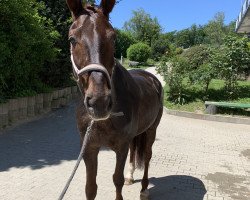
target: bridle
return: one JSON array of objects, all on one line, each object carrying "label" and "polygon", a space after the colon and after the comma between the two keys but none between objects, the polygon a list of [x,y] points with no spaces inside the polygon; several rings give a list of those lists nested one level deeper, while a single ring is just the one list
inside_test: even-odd
[{"label": "bridle", "polygon": [[93,63],[86,66],[79,70],[76,65],[74,59],[73,54],[71,54],[71,58],[73,70],[74,77],[81,92],[83,95],[83,85],[80,79],[80,76],[87,73],[95,71],[100,72],[102,72],[105,76],[107,80],[108,86],[111,90],[111,78],[107,70],[103,65],[99,64],[97,64]]}]

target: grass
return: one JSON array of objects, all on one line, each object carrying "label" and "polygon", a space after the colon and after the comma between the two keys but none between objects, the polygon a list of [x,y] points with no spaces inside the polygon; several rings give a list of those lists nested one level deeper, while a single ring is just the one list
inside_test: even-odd
[{"label": "grass", "polygon": [[[237,103],[250,103],[250,81],[239,81],[238,83],[239,87],[237,97],[235,97],[230,100],[228,99],[230,99],[227,93],[224,88],[224,81],[220,80],[212,80],[207,95],[205,95],[200,85],[196,85],[191,87],[188,89],[186,89],[184,93],[187,95],[186,99],[186,103],[183,105],[176,104],[168,100],[169,92],[169,87],[166,85],[164,89],[165,93],[165,97],[164,102],[165,106],[170,109],[177,110],[192,112],[199,113],[205,113],[205,107],[204,102],[205,100],[212,101],[234,102]],[[219,113],[229,115],[239,115],[250,116],[250,112],[249,110],[237,109],[223,108],[219,108]],[[203,97],[206,96],[205,98]]]},{"label": "grass", "polygon": [[127,69],[129,70],[132,69],[148,69],[146,68],[153,66],[147,63],[138,65],[139,66],[134,67],[130,67],[129,64],[129,60],[124,58],[122,65]]}]

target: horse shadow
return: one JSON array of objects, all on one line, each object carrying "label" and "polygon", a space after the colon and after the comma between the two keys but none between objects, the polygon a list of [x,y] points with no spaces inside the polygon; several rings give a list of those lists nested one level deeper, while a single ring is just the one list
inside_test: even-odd
[{"label": "horse shadow", "polygon": [[179,175],[171,175],[173,176],[168,176],[156,178],[154,177],[149,179],[150,184],[151,188],[149,189],[150,195],[150,200],[201,200],[205,199],[206,189],[202,181],[196,178],[191,176]]}]

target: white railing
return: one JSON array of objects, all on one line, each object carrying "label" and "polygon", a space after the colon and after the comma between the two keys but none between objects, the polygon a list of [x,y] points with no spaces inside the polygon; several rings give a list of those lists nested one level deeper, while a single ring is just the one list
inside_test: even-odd
[{"label": "white railing", "polygon": [[245,1],[243,5],[240,13],[236,22],[236,31],[237,31],[242,21],[243,20],[246,13],[250,6],[250,0],[245,0]]}]

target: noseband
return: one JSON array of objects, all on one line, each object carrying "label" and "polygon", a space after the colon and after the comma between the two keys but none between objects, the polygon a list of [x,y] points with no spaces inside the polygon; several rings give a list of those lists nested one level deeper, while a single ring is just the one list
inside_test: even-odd
[{"label": "noseband", "polygon": [[108,87],[111,88],[111,78],[107,70],[103,65],[99,64],[90,64],[79,70],[76,65],[74,61],[73,55],[71,55],[71,59],[72,63],[74,76],[78,85],[79,88],[82,93],[83,91],[83,85],[81,81],[80,80],[80,76],[87,73],[95,71],[100,72],[104,74],[106,78],[108,83]]}]

